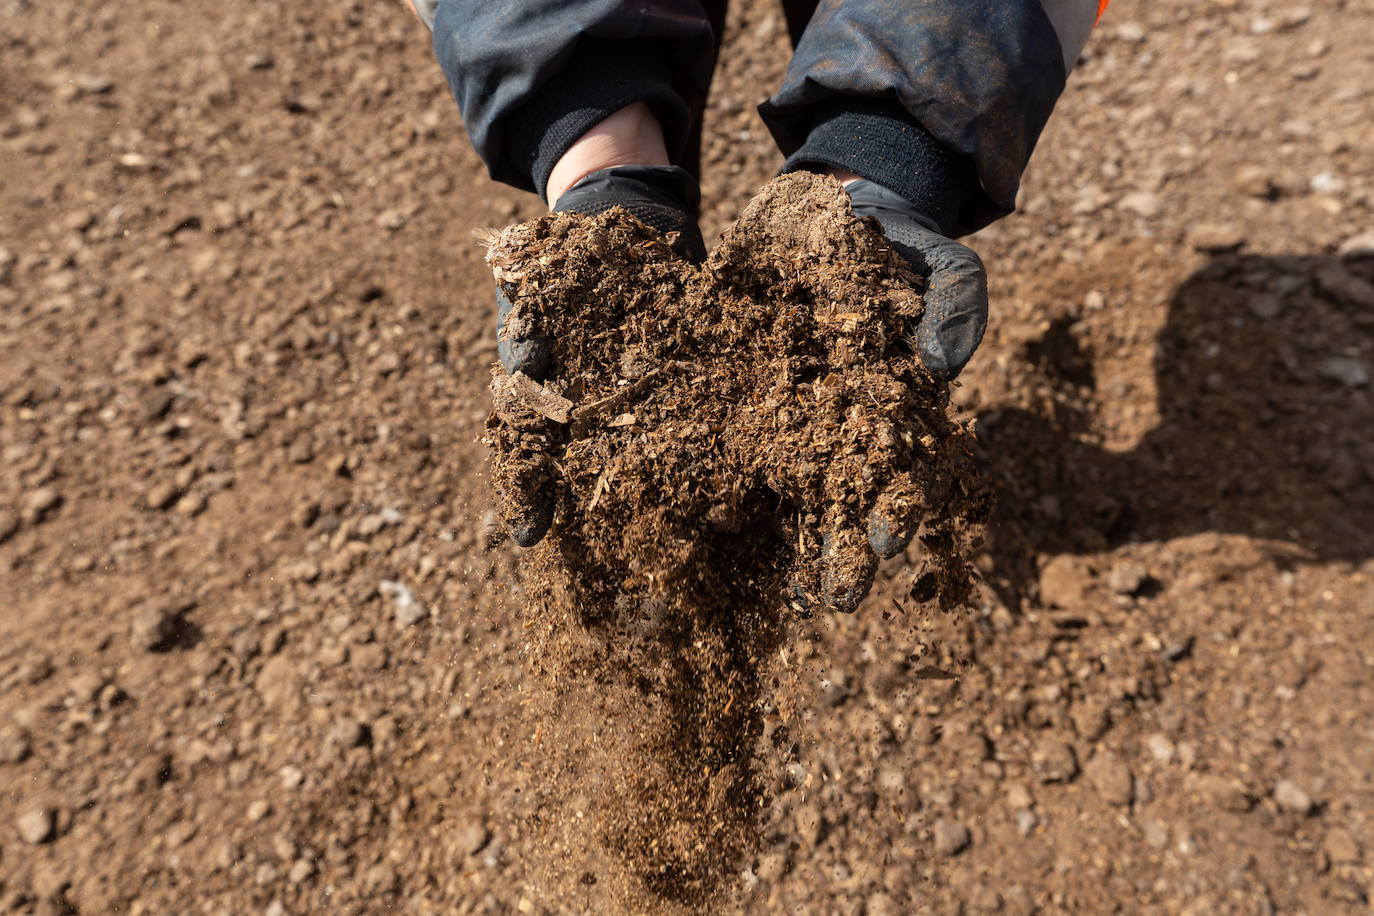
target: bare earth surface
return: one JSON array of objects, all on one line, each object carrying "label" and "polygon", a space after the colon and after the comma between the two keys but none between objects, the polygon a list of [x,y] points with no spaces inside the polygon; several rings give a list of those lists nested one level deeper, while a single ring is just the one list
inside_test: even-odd
[{"label": "bare earth surface", "polygon": [[[1369,3],[1117,2],[1108,10],[1027,173],[1021,212],[972,240],[992,272],[993,325],[953,398],[981,428],[977,455],[1000,500],[978,565],[986,582],[968,613],[929,617],[911,610],[919,550],[884,563],[874,592],[853,617],[821,616],[779,641],[777,674],[747,700],[760,723],[747,832],[723,848],[722,879],[691,887],[647,874],[606,839],[599,781],[644,750],[615,714],[626,700],[590,677],[552,678],[511,547],[485,548],[497,525],[483,444],[494,343],[490,275],[470,230],[535,217],[539,202],[486,182],[422,34],[403,4],[90,4],[0,0],[0,780],[0,913],[759,912],[1366,912],[1374,889],[1374,70]],[[787,59],[781,14],[758,2],[735,8],[707,128],[706,231],[719,232],[779,165],[753,108]],[[956,680],[927,679],[915,660],[958,672]]]}]

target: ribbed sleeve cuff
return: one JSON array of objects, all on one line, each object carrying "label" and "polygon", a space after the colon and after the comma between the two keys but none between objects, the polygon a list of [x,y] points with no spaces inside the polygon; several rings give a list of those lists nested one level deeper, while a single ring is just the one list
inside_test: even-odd
[{"label": "ribbed sleeve cuff", "polygon": [[836,168],[849,171],[900,194],[948,236],[953,232],[966,197],[980,191],[973,162],[948,150],[926,130],[895,100],[837,96],[816,107],[806,141],[786,159],[783,172]]},{"label": "ribbed sleeve cuff", "polygon": [[667,54],[654,43],[585,38],[577,43],[568,61],[560,68],[555,78],[532,95],[531,101],[509,116],[506,125],[506,159],[515,174],[528,177],[530,187],[543,198],[550,173],[563,154],[594,125],[634,102],[646,102],[662,126],[670,156],[676,162],[686,142],[690,117],[688,107],[673,87]]}]

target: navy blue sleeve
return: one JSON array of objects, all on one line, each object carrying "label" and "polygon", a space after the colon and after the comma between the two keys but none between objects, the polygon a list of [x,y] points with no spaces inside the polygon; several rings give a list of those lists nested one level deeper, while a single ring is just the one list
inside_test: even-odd
[{"label": "navy blue sleeve", "polygon": [[[1012,210],[1022,171],[1065,83],[1068,66],[1053,23],[1037,0],[822,0],[802,36],[780,91],[759,108],[784,155],[838,165],[898,191],[921,179],[910,173],[933,161],[928,137],[954,158],[948,165],[954,175],[968,170],[973,177],[954,203],[957,211],[947,224],[954,234],[970,233]],[[879,119],[856,126],[853,116],[841,120],[843,129],[850,131],[849,153],[834,129],[835,111],[854,96],[880,107]],[[814,136],[811,153],[803,149]]]},{"label": "navy blue sleeve", "polygon": [[[802,35],[781,89],[759,109],[788,162],[787,169],[835,165],[902,193],[951,234],[970,233],[1012,210],[1021,174],[1101,6],[1101,0],[822,0]],[[470,138],[495,180],[542,194],[549,172],[566,149],[591,126],[632,102],[646,102],[663,126],[670,155],[677,162],[703,109],[714,63],[716,39],[701,0],[438,0],[432,20],[436,53],[460,107]],[[421,0],[417,10],[426,21],[433,0]]]},{"label": "navy blue sleeve", "polygon": [[704,106],[715,58],[715,43],[707,15],[698,0],[573,0],[439,0],[433,21],[434,49],[458,104],[470,138],[494,179],[542,195],[549,172],[565,150],[592,125],[633,102],[646,102],[662,124],[670,155],[681,156],[693,121]]}]

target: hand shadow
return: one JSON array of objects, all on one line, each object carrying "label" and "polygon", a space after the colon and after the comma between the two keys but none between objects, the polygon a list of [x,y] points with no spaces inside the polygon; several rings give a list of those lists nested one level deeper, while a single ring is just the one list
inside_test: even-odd
[{"label": "hand shadow", "polygon": [[[1374,360],[1374,262],[1305,255],[1266,256],[1221,254],[1189,277],[1173,294],[1154,360],[1160,422],[1129,451],[1113,452],[1089,443],[1093,418],[1068,395],[1053,397],[1040,412],[1006,409],[984,412],[980,448],[999,498],[990,530],[991,583],[1009,607],[1016,608],[1035,579],[1037,554],[1099,552],[1128,542],[1159,541],[1204,531],[1289,542],[1300,556],[1316,562],[1360,562],[1374,555],[1374,393],[1368,377]],[[1062,392],[1095,385],[1092,356],[1073,335],[1071,318],[1057,322],[1024,352]]]}]

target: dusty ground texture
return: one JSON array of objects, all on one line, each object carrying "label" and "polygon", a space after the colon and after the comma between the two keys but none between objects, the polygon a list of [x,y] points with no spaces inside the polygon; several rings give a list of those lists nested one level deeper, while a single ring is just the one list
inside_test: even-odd
[{"label": "dusty ground texture", "polygon": [[[0,536],[0,908],[16,912],[673,912],[675,887],[648,886],[592,839],[587,786],[636,740],[615,729],[616,698],[585,679],[545,691],[512,552],[481,548],[495,521],[481,444],[494,346],[488,272],[469,232],[537,216],[536,202],[485,184],[421,33],[401,4],[91,4],[0,1]],[[987,582],[972,616],[912,620],[891,603],[910,589],[919,557],[893,558],[857,615],[824,617],[759,691],[761,830],[705,905],[718,912],[1365,912],[1374,889],[1374,399],[1374,245],[1373,68],[1369,5],[1115,0],[1028,170],[1020,213],[972,240],[992,271],[993,325],[954,399],[983,425],[979,454],[1001,498],[981,566]],[[778,164],[750,107],[786,61],[781,15],[764,2],[736,7],[708,128],[707,231],[726,225]],[[908,659],[932,641],[969,664],[955,681],[920,680]]]}]

